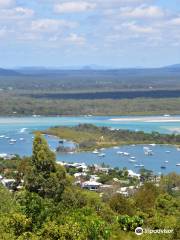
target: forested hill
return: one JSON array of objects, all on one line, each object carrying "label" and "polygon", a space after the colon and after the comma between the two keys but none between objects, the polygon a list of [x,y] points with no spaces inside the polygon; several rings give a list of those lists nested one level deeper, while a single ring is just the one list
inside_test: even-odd
[{"label": "forested hill", "polygon": [[174,65],[168,67],[148,69],[96,69],[86,68],[79,70],[70,70],[39,68],[22,68],[14,70],[10,70],[0,69],[0,84],[1,88],[6,89],[10,87],[14,89],[23,90],[33,91],[39,89],[47,92],[52,91],[90,91],[129,90],[152,90],[161,89],[165,90],[174,89],[180,89],[180,65]]},{"label": "forested hill", "polygon": [[21,75],[21,73],[17,71],[13,70],[6,69],[0,68],[0,76],[17,76]]}]

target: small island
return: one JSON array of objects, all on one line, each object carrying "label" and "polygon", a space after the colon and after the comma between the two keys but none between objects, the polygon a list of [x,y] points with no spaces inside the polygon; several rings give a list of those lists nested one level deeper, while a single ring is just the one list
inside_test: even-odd
[{"label": "small island", "polygon": [[[58,127],[60,126],[53,127],[41,132],[41,133],[49,135],[57,136],[61,139],[65,139],[74,142],[76,146],[76,151],[91,151],[97,149],[105,148],[123,145],[140,144],[169,144],[173,145],[180,146],[180,135],[174,134],[161,134],[157,132],[147,133],[141,131],[137,131],[139,132],[134,131],[118,129],[113,129],[106,127],[98,127],[91,124],[82,124],[72,127]],[[57,149],[62,149],[61,147]]]}]

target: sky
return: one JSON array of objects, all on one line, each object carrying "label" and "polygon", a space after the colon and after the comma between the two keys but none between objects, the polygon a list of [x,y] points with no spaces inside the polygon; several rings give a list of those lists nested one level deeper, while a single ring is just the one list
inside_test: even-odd
[{"label": "sky", "polygon": [[77,66],[98,65],[98,66],[123,68],[132,67],[156,67],[180,63],[180,0],[76,0],[0,0],[0,67],[12,68],[23,66],[37,66],[54,67]]}]

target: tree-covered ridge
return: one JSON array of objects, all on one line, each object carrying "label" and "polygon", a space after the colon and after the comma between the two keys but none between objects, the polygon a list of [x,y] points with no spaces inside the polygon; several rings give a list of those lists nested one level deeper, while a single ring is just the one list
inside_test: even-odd
[{"label": "tree-covered ridge", "polygon": [[58,99],[46,98],[40,99],[32,98],[20,93],[15,90],[9,90],[7,91],[1,91],[0,98],[1,103],[0,108],[0,116],[27,116],[35,114],[39,115],[50,116],[55,116],[60,115],[69,116],[90,115],[101,116],[108,115],[106,116],[125,115],[156,115],[173,114],[180,115],[180,98],[165,98],[161,99],[145,98],[127,99],[117,100],[109,99],[79,100],[70,99],[66,100]]},{"label": "tree-covered ridge", "polygon": [[117,129],[112,130],[107,127],[99,127],[89,124],[83,124],[73,127],[53,127],[43,132],[43,133],[53,135],[63,139],[71,140],[79,144],[79,150],[91,150],[97,148],[107,147],[125,144],[149,144],[153,143],[160,144],[169,144],[180,145],[180,135],[174,134],[161,134],[157,132],[147,133],[141,131],[135,132],[137,131],[123,130],[122,129],[116,130]]},{"label": "tree-covered ridge", "polygon": [[[50,150],[45,140],[41,135],[37,135],[34,140],[33,147],[33,157],[20,159],[16,156],[12,161],[12,165],[4,160],[0,161],[1,173],[7,176],[14,174],[15,181],[23,180],[23,187],[17,191],[16,184],[11,192],[0,185],[0,239],[5,240],[40,240],[44,239],[49,240],[114,240],[150,239],[148,240],[165,239],[178,240],[180,236],[179,220],[180,216],[180,196],[178,191],[174,192],[171,188],[180,187],[180,177],[176,174],[171,174],[162,178],[157,186],[147,179],[133,196],[125,197],[118,193],[112,194],[107,191],[101,196],[97,193],[81,189],[74,184],[74,178],[67,173],[64,167],[56,163],[55,155]],[[135,236],[134,229],[138,226],[140,226],[152,229],[173,229],[173,233],[166,235],[149,235]]]}]

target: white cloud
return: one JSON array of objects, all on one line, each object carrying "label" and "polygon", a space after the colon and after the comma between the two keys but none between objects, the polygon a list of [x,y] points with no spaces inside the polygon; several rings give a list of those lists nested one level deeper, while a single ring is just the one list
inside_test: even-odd
[{"label": "white cloud", "polygon": [[16,13],[20,15],[21,16],[23,16],[30,17],[34,15],[34,11],[32,9],[20,7],[16,7],[15,9]]},{"label": "white cloud", "polygon": [[[156,29],[152,26],[146,25],[148,26],[143,25],[139,25],[135,22],[126,22],[124,23],[123,23],[119,25],[114,26],[114,28],[117,33],[120,32],[124,34],[125,35],[131,34],[132,32],[142,34],[150,34],[156,32],[157,34],[157,29]],[[123,37],[124,39],[124,36]]]},{"label": "white cloud", "polygon": [[0,0],[0,8],[6,8],[11,7],[15,4],[15,0]]},{"label": "white cloud", "polygon": [[176,17],[178,18],[174,18],[169,21],[170,24],[176,26],[180,26],[180,17]]},{"label": "white cloud", "polygon": [[163,10],[159,7],[155,6],[138,6],[140,7],[132,8],[127,7],[125,8],[121,8],[120,13],[120,15],[124,17],[135,18],[161,18],[165,16],[165,14]]},{"label": "white cloud", "polygon": [[55,32],[61,29],[62,28],[72,28],[77,26],[78,25],[74,22],[72,22],[64,20],[48,19],[38,19],[40,20],[36,20],[32,21],[31,26],[31,30],[37,32]]},{"label": "white cloud", "polygon": [[149,3],[152,0],[89,0],[89,2],[95,2],[99,8],[106,9],[104,8],[112,9],[116,9],[123,6],[135,6],[141,4]]},{"label": "white cloud", "polygon": [[154,27],[148,26],[141,26],[134,23],[128,23],[130,24],[126,24],[126,27],[130,30],[136,33],[143,33],[147,34],[151,33],[150,34],[154,32],[156,30],[152,28]]},{"label": "white cloud", "polygon": [[6,28],[4,27],[0,29],[0,38],[5,37],[6,36],[8,32]]},{"label": "white cloud", "polygon": [[79,37],[76,33],[72,33],[64,40],[66,41],[74,44],[81,45],[85,44],[86,40],[84,37],[80,36]]},{"label": "white cloud", "polygon": [[58,4],[57,3],[54,7],[55,12],[60,13],[71,13],[84,12],[90,10],[92,10],[96,8],[96,4],[95,3],[80,1],[76,2],[65,2]]},{"label": "white cloud", "polygon": [[30,18],[34,15],[34,11],[32,9],[20,7],[15,7],[17,8],[7,9],[0,9],[0,19],[5,21],[12,20],[16,20],[24,18]]}]

